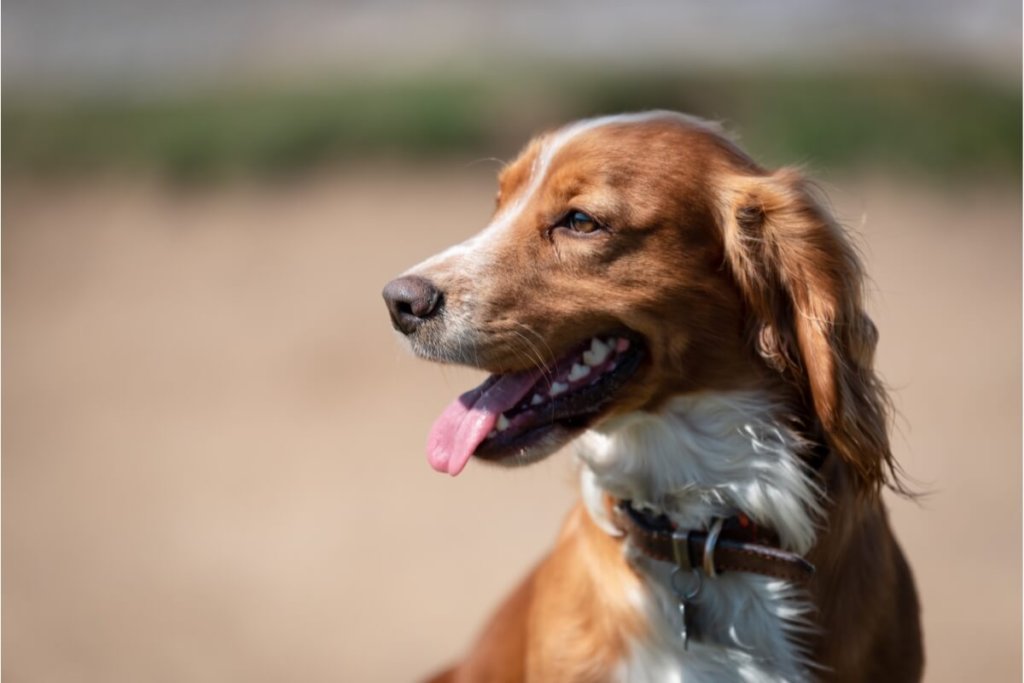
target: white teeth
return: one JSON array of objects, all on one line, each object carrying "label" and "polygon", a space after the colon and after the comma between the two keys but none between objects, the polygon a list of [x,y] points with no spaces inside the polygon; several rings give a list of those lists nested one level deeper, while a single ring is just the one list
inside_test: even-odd
[{"label": "white teeth", "polygon": [[549,392],[551,396],[556,396],[568,390],[568,386],[569,385],[557,382],[553,382],[551,385],[550,392]]},{"label": "white teeth", "polygon": [[503,431],[507,429],[509,425],[509,421],[504,414],[500,415],[496,427],[498,432]]},{"label": "white teeth", "polygon": [[538,394],[534,394],[531,400],[531,405],[535,406],[541,404],[544,400],[542,396]]},{"label": "white teeth", "polygon": [[574,364],[571,369],[568,379],[571,383],[577,381],[589,375],[591,368],[585,365]]},{"label": "white teeth", "polygon": [[610,351],[609,346],[605,344],[595,337],[592,341],[590,350],[583,352],[583,359],[585,364],[592,367],[599,365],[606,359]]}]

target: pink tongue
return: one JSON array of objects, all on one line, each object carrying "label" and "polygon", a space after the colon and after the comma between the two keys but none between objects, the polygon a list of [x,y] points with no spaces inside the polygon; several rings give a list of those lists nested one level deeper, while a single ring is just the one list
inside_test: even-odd
[{"label": "pink tongue", "polygon": [[434,469],[454,476],[460,473],[476,449],[495,426],[501,413],[515,406],[537,382],[543,371],[537,370],[500,376],[488,386],[488,382],[463,394],[449,405],[435,422],[428,438],[427,453],[429,462]]}]

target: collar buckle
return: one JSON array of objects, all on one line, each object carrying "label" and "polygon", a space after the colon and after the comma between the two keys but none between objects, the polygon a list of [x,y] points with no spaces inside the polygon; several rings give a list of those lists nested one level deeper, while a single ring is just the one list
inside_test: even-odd
[{"label": "collar buckle", "polygon": [[672,563],[681,571],[701,571],[709,579],[723,572],[741,572],[757,574],[793,582],[802,582],[811,578],[815,570],[814,565],[798,554],[780,548],[777,541],[756,532],[757,528],[742,515],[727,518],[713,517],[707,531],[673,529],[668,518],[662,514],[653,520],[633,508],[629,500],[620,500],[615,507],[622,531],[642,554],[654,560]]}]

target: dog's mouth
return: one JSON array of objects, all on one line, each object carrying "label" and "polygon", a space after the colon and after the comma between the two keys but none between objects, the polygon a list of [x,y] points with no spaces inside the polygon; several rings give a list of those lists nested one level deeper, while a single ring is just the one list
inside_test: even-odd
[{"label": "dog's mouth", "polygon": [[580,345],[548,367],[515,373],[490,375],[480,386],[465,393],[448,406],[433,426],[428,441],[428,460],[435,470],[455,475],[460,473],[471,456],[506,465],[521,465],[537,461],[551,454],[608,412],[622,389],[639,369],[647,351],[643,341],[631,333],[615,333],[595,336]]}]

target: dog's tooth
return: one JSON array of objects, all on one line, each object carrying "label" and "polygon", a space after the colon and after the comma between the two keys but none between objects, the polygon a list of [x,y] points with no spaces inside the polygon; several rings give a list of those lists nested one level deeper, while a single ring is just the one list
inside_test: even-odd
[{"label": "dog's tooth", "polygon": [[620,353],[625,351],[629,349],[630,343],[629,339],[621,338],[616,340],[615,345],[615,350]]},{"label": "dog's tooth", "polygon": [[550,392],[549,392],[551,396],[556,396],[568,390],[568,385],[556,381],[551,384]]},{"label": "dog's tooth", "polygon": [[507,429],[509,425],[509,421],[507,417],[503,414],[499,416],[496,427],[497,431],[503,431]]},{"label": "dog's tooth", "polygon": [[610,347],[595,337],[592,341],[590,350],[584,352],[583,359],[586,364],[592,367],[599,365],[606,359],[610,351]]},{"label": "dog's tooth", "polygon": [[544,401],[543,397],[539,394],[534,394],[531,400],[530,405],[535,406],[540,404]]},{"label": "dog's tooth", "polygon": [[569,382],[574,382],[585,377],[590,374],[591,368],[585,365],[575,364],[574,363],[568,376]]}]

